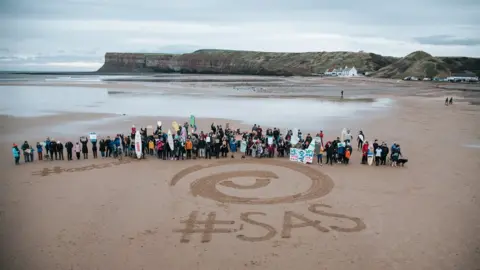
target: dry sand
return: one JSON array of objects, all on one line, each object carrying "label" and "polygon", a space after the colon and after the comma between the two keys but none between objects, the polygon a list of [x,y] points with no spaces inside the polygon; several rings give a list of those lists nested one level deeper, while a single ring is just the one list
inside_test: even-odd
[{"label": "dry sand", "polygon": [[[396,97],[397,105],[390,114],[361,122],[343,122],[356,132],[361,126],[368,138],[398,142],[410,160],[405,168],[360,166],[360,154],[354,151],[350,166],[298,165],[284,159],[265,160],[230,158],[221,160],[163,161],[152,158],[140,161],[125,159],[121,162],[111,159],[41,162],[14,167],[10,152],[12,138],[18,143],[26,139],[32,142],[44,139],[51,123],[59,124],[98,118],[113,118],[103,126],[103,132],[127,131],[133,121],[139,126],[155,123],[157,119],[149,118],[124,119],[113,115],[73,114],[33,118],[1,117],[2,177],[0,184],[0,240],[2,244],[1,269],[278,269],[460,269],[479,269],[480,255],[479,149],[463,147],[462,145],[480,141],[479,107],[458,103],[453,106],[444,107],[441,98]],[[53,135],[63,141],[77,138],[67,132]],[[334,139],[340,132],[326,127],[326,139]],[[207,129],[212,119],[198,119],[202,128]],[[165,124],[173,119],[163,118]],[[224,124],[227,120],[213,120]]]}]

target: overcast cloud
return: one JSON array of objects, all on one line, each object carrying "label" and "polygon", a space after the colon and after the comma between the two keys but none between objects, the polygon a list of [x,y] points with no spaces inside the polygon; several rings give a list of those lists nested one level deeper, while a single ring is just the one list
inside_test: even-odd
[{"label": "overcast cloud", "polygon": [[480,57],[480,1],[470,0],[449,1],[443,0],[406,0],[393,2],[372,0],[355,1],[351,0],[337,1],[305,0],[244,0],[240,1],[226,0],[177,0],[173,1],[155,0],[132,1],[122,0],[0,0],[0,70],[95,70],[100,67],[106,52],[161,52],[182,53],[204,48],[293,52],[314,51],[365,51],[394,56],[403,56],[413,51],[422,50],[437,56],[469,56]]}]

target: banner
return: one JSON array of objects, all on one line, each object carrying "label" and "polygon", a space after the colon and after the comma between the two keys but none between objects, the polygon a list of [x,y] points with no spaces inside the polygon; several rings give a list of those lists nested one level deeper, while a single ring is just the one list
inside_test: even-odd
[{"label": "banner", "polygon": [[242,140],[241,143],[240,152],[245,153],[246,151],[247,146],[247,142]]},{"label": "banner", "polygon": [[301,149],[295,148],[291,148],[290,151],[290,161],[298,162],[300,163],[309,164],[313,163],[314,151],[310,149],[303,150]]}]

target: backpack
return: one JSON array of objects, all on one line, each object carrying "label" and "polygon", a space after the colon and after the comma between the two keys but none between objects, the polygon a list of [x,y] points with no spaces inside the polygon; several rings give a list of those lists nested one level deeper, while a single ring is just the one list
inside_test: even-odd
[{"label": "backpack", "polygon": [[349,159],[351,155],[351,152],[348,150],[347,149],[345,156],[348,160]]}]

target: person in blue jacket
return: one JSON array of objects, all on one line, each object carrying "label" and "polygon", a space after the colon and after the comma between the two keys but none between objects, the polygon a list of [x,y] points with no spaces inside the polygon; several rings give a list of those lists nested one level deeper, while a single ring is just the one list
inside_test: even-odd
[{"label": "person in blue jacket", "polygon": [[15,165],[19,165],[20,155],[20,150],[19,150],[17,145],[15,144],[13,144],[12,150],[13,158],[14,156]]},{"label": "person in blue jacket", "polygon": [[38,141],[36,145],[38,156],[38,160],[43,160],[43,147]]}]

